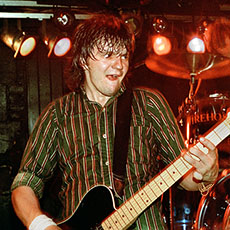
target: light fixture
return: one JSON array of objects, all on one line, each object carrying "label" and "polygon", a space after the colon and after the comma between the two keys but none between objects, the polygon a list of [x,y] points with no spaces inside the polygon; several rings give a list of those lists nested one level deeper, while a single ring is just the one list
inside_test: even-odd
[{"label": "light fixture", "polygon": [[132,16],[131,17],[127,17],[125,20],[125,22],[133,32],[136,37],[141,33],[141,26],[142,26],[140,21],[139,18]]},{"label": "light fixture", "polygon": [[169,25],[168,21],[165,17],[161,16],[158,16],[153,18],[151,23],[152,39],[151,37],[152,48],[155,54],[160,55],[166,55],[170,53],[172,48],[171,40],[168,35],[168,25]]},{"label": "light fixture", "polygon": [[156,35],[152,37],[152,41],[153,51],[158,55],[164,55],[169,54],[172,48],[171,42],[169,38],[165,36],[161,35]]},{"label": "light fixture", "polygon": [[54,16],[53,20],[56,26],[63,31],[66,31],[70,29],[74,26],[75,18],[74,13],[67,9],[59,9],[54,12]]},{"label": "light fixture", "polygon": [[140,35],[142,31],[143,19],[140,12],[135,12],[136,11],[132,12],[126,13],[121,13],[121,15],[122,19],[134,34],[136,38],[137,37],[140,36]]},{"label": "light fixture", "polygon": [[201,38],[197,37],[193,37],[188,43],[187,47],[187,51],[191,53],[205,53],[205,46],[204,42]]},{"label": "light fixture", "polygon": [[161,16],[156,16],[158,17],[154,17],[152,21],[152,26],[153,30],[157,33],[161,33],[165,32],[168,27],[168,21],[165,17]]},{"label": "light fixture", "polygon": [[202,37],[204,34],[207,30],[209,25],[212,21],[208,18],[207,18],[200,20],[198,23],[197,27],[197,31]]},{"label": "light fixture", "polygon": [[66,54],[67,54],[71,47],[71,41],[68,37],[64,37],[62,38],[58,38],[54,46],[54,52],[55,56],[56,56],[60,57],[65,55]]},{"label": "light fixture", "polygon": [[46,21],[44,20],[42,21],[41,36],[43,41],[48,48],[49,49],[48,56],[49,57],[51,57],[52,54],[58,57],[61,57],[67,54],[71,48],[72,44],[71,40],[64,32],[60,31],[51,23],[46,23]]},{"label": "light fixture", "polygon": [[36,40],[34,36],[30,36],[25,33],[25,32],[21,30],[20,21],[19,22],[17,26],[18,27],[10,26],[8,25],[8,21],[6,20],[4,23],[3,29],[1,33],[1,40],[9,47],[14,51],[15,51],[14,57],[16,58],[19,53],[22,56],[26,56],[28,55],[35,49],[36,45]]}]

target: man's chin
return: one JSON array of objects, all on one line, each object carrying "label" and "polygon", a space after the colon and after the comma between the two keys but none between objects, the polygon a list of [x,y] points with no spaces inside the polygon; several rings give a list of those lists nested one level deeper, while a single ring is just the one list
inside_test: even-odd
[{"label": "man's chin", "polygon": [[115,96],[118,92],[120,88],[119,86],[118,88],[112,89],[109,91],[108,89],[107,93],[106,91],[104,95],[108,97],[110,97]]}]

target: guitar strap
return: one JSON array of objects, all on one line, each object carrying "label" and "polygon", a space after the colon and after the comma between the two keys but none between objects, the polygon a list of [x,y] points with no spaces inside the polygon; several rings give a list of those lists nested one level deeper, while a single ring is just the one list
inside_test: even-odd
[{"label": "guitar strap", "polygon": [[113,170],[113,181],[115,190],[119,196],[123,196],[124,183],[126,168],[127,157],[128,151],[128,146],[130,134],[130,129],[131,111],[131,107],[133,95],[132,89],[128,85],[125,91],[118,99],[117,106],[116,119],[115,132],[114,147]]}]

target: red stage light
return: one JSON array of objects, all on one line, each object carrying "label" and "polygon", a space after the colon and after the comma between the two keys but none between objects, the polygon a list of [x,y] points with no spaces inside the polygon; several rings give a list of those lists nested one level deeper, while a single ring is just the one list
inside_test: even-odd
[{"label": "red stage light", "polygon": [[169,53],[170,53],[170,52],[172,48],[171,42],[169,38],[166,37],[161,35],[158,35],[153,37],[152,42],[154,52],[158,55],[165,55]]}]

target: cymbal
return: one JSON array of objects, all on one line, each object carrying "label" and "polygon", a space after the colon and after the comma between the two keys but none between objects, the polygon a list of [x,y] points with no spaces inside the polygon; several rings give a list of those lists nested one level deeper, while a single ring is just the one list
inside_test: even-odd
[{"label": "cymbal", "polygon": [[181,52],[169,53],[171,54],[159,56],[154,54],[149,55],[145,61],[145,65],[154,72],[159,73],[166,76],[185,79],[190,79],[193,77],[196,79],[211,79],[223,77],[230,75],[230,59],[222,56],[219,56],[208,53],[200,54],[187,53]]}]

